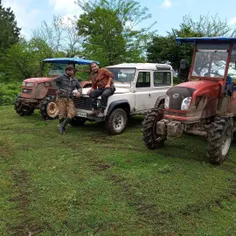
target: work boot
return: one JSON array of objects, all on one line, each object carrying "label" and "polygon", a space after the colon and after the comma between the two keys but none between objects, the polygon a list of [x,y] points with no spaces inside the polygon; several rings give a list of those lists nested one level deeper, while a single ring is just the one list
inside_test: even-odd
[{"label": "work boot", "polygon": [[59,122],[58,129],[60,134],[65,134],[66,130],[65,128],[67,124],[72,120],[68,118],[63,119],[65,118],[63,118],[59,120]]}]

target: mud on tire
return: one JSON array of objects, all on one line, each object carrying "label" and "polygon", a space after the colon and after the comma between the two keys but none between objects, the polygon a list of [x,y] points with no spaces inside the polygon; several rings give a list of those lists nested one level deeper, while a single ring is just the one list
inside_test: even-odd
[{"label": "mud on tire", "polygon": [[150,149],[155,149],[159,148],[163,146],[166,139],[166,136],[156,134],[156,123],[162,119],[163,117],[163,112],[159,109],[154,109],[149,113],[148,113],[142,123],[142,127],[143,139],[144,144]]},{"label": "mud on tire", "polygon": [[14,108],[19,115],[22,116],[30,116],[34,111],[34,107],[29,105],[30,106],[25,105],[24,106],[20,100],[20,95],[18,95],[15,101],[15,104]]},{"label": "mud on tire", "polygon": [[[41,115],[43,120],[52,120],[57,118],[57,114],[58,112],[56,106],[55,99],[56,101],[56,96],[50,95],[48,96],[47,96],[41,101],[40,110]],[[55,110],[55,115],[53,117],[48,115],[48,105],[51,106],[53,106]]]},{"label": "mud on tire", "polygon": [[214,121],[210,126],[208,131],[208,135],[207,142],[208,140],[207,149],[207,156],[209,160],[212,164],[221,164],[227,157],[231,142],[233,138],[233,122],[232,118],[228,118],[216,117]]}]

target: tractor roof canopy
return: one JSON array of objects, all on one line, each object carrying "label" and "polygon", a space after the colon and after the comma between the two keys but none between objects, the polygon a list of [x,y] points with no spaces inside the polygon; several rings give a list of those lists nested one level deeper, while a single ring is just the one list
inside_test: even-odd
[{"label": "tractor roof canopy", "polygon": [[85,59],[75,57],[73,58],[48,58],[43,60],[43,62],[55,63],[62,64],[74,64],[87,65],[93,63],[91,62],[95,62],[99,64],[97,61]]},{"label": "tractor roof canopy", "polygon": [[177,43],[187,43],[194,44],[195,49],[194,49],[192,65],[191,66],[189,77],[190,80],[195,79],[225,79],[228,74],[236,78],[236,69],[235,71],[236,63],[236,38],[218,37],[199,37],[183,38],[177,37],[176,40]]}]

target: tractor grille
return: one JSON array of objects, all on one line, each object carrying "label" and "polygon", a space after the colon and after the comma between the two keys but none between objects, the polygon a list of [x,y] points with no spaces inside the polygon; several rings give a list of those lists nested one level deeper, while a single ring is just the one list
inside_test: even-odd
[{"label": "tractor grille", "polygon": [[32,89],[30,89],[22,88],[22,93],[25,93],[30,94],[32,91]]},{"label": "tractor grille", "polygon": [[[167,92],[166,94],[169,96],[170,100],[169,107],[170,109],[181,110],[181,105],[184,98],[188,97],[192,97],[192,95],[195,90],[196,89],[183,87],[175,86],[177,87],[170,88]],[[176,95],[178,96],[175,96]]]},{"label": "tractor grille", "polygon": [[77,99],[74,101],[75,107],[79,109],[92,110],[92,103],[90,98],[88,97],[82,97],[78,99]]}]

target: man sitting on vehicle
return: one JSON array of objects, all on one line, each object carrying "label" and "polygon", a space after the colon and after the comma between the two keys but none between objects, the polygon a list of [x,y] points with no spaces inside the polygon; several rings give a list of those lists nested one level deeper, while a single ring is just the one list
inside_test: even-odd
[{"label": "man sitting on vehicle", "polygon": [[65,69],[65,74],[53,79],[52,79],[51,83],[54,89],[59,91],[58,92],[58,99],[57,104],[59,111],[59,124],[58,128],[60,133],[63,134],[65,133],[65,128],[66,126],[76,114],[76,110],[72,98],[74,97],[79,98],[80,97],[82,93],[82,89],[78,80],[74,78],[75,70],[74,66],[72,65],[67,65]]},{"label": "man sitting on vehicle", "polygon": [[[104,68],[99,68],[98,63],[94,62],[90,64],[91,72],[92,87],[88,92],[89,95],[92,101],[92,105],[93,109],[98,116],[98,117],[102,117],[107,104],[108,97],[115,93],[115,89],[113,81],[114,76],[113,75],[108,69]],[[97,99],[100,95],[101,97],[101,107],[97,108]]]}]

